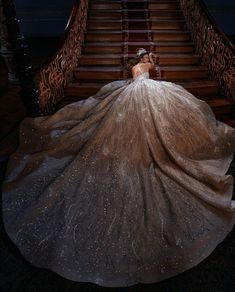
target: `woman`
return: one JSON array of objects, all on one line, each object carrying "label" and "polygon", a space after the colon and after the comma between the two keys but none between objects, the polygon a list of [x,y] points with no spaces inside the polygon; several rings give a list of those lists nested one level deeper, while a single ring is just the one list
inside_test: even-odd
[{"label": "woman", "polygon": [[151,57],[143,48],[137,52],[138,62],[132,69],[133,79],[112,82],[101,88],[97,94],[87,99],[68,105],[49,117],[27,118],[22,122],[20,130],[20,144],[17,150],[10,158],[3,188],[3,217],[6,230],[9,236],[27,260],[36,266],[51,269],[66,278],[76,281],[92,282],[100,285],[114,287],[156,282],[171,277],[196,265],[210,254],[232,229],[235,221],[235,203],[232,199],[233,179],[231,175],[226,175],[235,150],[235,129],[217,120],[207,103],[196,98],[181,86],[169,82],[149,80],[149,70],[155,66]]}]

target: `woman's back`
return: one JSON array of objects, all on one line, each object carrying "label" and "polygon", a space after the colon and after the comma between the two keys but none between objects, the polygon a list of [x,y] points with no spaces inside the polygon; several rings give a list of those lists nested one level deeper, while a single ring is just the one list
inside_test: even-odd
[{"label": "woman's back", "polygon": [[135,78],[144,73],[148,73],[149,71],[149,63],[144,63],[146,64],[140,63],[136,64],[136,65],[132,67],[132,74],[133,78]]}]

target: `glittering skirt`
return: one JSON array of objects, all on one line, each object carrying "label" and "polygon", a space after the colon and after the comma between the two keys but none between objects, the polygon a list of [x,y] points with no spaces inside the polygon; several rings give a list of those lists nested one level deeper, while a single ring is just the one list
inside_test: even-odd
[{"label": "glittering skirt", "polygon": [[106,85],[95,95],[87,99],[66,106],[50,117],[25,118],[20,127],[20,143],[18,149],[10,158],[3,187],[3,219],[7,233],[26,259],[35,266],[50,269],[66,278],[76,281],[94,282],[100,285],[113,287],[156,282],[178,274],[196,265],[211,253],[232,229],[235,222],[235,203],[232,199],[233,177],[226,174],[233,157],[235,149],[235,129],[217,120],[207,103],[196,98],[180,86],[169,82],[150,80],[143,75],[135,80],[116,81]]}]

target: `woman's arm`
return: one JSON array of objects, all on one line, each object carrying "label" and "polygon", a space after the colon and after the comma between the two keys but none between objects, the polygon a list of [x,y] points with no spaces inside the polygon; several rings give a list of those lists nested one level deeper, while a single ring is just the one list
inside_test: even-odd
[{"label": "woman's arm", "polygon": [[153,53],[149,53],[150,66],[149,70],[153,70],[154,69],[156,70],[157,78],[160,79],[161,79],[162,75],[162,74],[159,64],[159,57],[158,57],[154,54]]},{"label": "woman's arm", "polygon": [[150,64],[150,68],[148,69],[153,70],[155,67],[155,63],[153,59],[153,56],[156,56],[154,54],[150,52],[149,55]]}]

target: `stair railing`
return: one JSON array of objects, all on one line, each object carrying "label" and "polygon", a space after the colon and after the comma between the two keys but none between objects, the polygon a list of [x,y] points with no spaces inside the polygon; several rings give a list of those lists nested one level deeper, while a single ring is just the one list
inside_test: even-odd
[{"label": "stair railing", "polygon": [[204,65],[208,67],[211,73],[211,77],[219,83],[221,89],[221,93],[228,97],[235,99],[235,47],[229,40],[223,32],[219,29],[202,0],[180,0],[180,4],[188,27],[191,32],[192,39],[195,45],[197,52],[200,56]]},{"label": "stair railing", "polygon": [[74,5],[65,31],[65,35],[57,52],[51,59],[36,75],[35,79],[38,84],[40,94],[39,99],[39,103],[41,111],[45,114],[49,114],[53,112],[55,107],[55,104],[64,97],[64,89],[67,84],[72,80],[73,76],[73,71],[77,66],[79,57],[81,53],[81,50],[84,39],[84,35],[86,28],[87,15],[88,7],[88,0],[80,0],[78,4],[78,0]]}]

